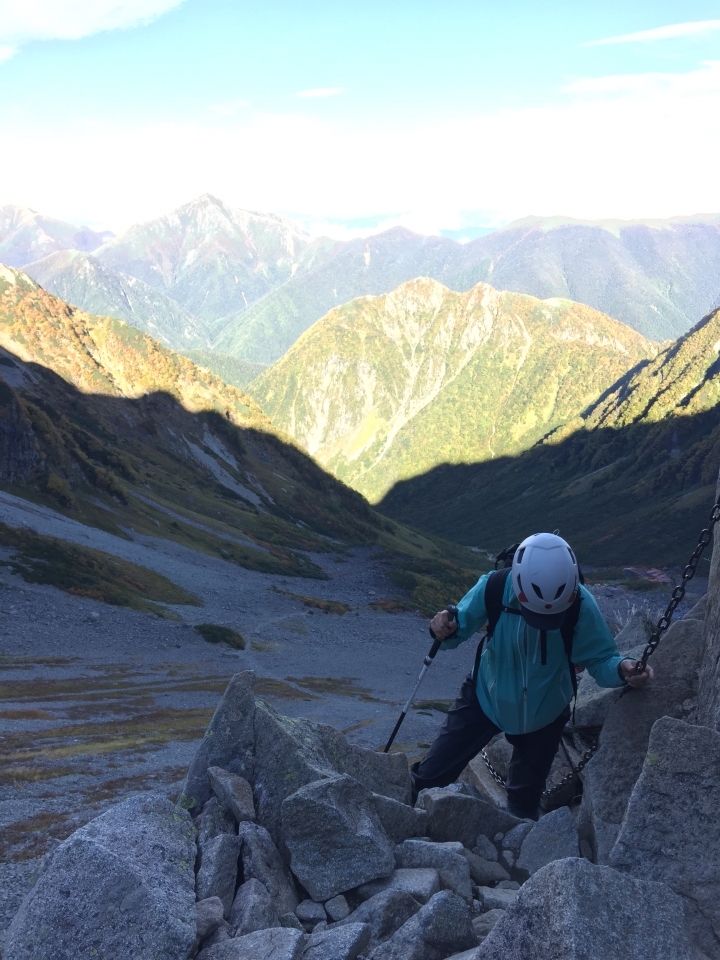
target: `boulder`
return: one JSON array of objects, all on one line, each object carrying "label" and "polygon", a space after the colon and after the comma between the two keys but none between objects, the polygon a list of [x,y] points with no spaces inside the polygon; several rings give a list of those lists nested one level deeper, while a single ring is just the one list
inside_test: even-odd
[{"label": "boulder", "polygon": [[370,955],[370,960],[442,960],[452,953],[468,949],[478,943],[473,932],[469,907],[463,899],[450,891],[442,891],[433,896],[418,912],[397,930],[389,940],[378,945]]},{"label": "boulder", "polygon": [[476,839],[473,851],[476,855],[490,861],[498,861],[498,852],[496,846],[487,836],[480,834]]},{"label": "boulder", "polygon": [[481,754],[472,759],[461,773],[459,779],[471,785],[480,798],[489,802],[502,809],[507,807],[507,794],[503,784],[498,783],[488,768]]},{"label": "boulder", "polygon": [[297,930],[279,927],[255,932],[241,937],[231,939],[221,944],[204,949],[198,956],[198,960],[301,960],[307,939],[306,935]]},{"label": "boulder", "polygon": [[145,794],[127,799],[79,829],[47,856],[45,869],[21,905],[8,930],[3,955],[7,960],[35,960],[44,956],[56,960],[76,960],[80,944],[84,956],[113,957],[153,957],[159,960],[174,960],[188,955],[197,937],[194,884],[195,831],[189,814],[160,795]]},{"label": "boulder", "polygon": [[481,904],[485,911],[492,910],[504,910],[515,901],[518,895],[518,890],[498,887],[476,886],[474,890],[475,897]]},{"label": "boulder", "polygon": [[598,866],[579,858],[554,861],[534,874],[522,887],[514,903],[507,907],[476,954],[478,960],[576,960],[690,960],[694,955],[685,930],[682,901],[666,884],[639,880],[605,866]]},{"label": "boulder", "polygon": [[258,820],[265,825],[280,848],[285,853],[282,832],[282,803],[290,795],[307,784],[344,774],[351,776],[371,791],[407,804],[410,800],[410,782],[406,757],[402,754],[384,754],[350,744],[343,735],[331,726],[282,716],[262,701],[258,699],[255,717],[255,736],[254,763],[252,777]]},{"label": "boulder", "polygon": [[665,883],[684,899],[688,926],[696,942],[711,960],[720,959],[720,821],[717,814],[720,804],[720,733],[706,727],[696,726],[666,717],[657,721],[653,727],[643,770],[633,790],[617,842],[610,856],[611,865],[638,878],[650,877]]},{"label": "boulder", "polygon": [[389,889],[375,895],[360,905],[346,921],[341,921],[338,926],[348,923],[364,923],[369,927],[370,935],[368,946],[369,950],[388,939],[408,920],[420,910],[421,904],[407,892],[395,889]]},{"label": "boulder", "polygon": [[568,807],[561,807],[544,816],[532,827],[523,841],[515,867],[531,875],[551,861],[579,856],[578,836],[575,821]]},{"label": "boulder", "polygon": [[502,909],[491,909],[472,919],[473,931],[477,938],[479,943],[482,943],[487,937],[504,912]]},{"label": "boulder", "polygon": [[464,849],[461,843],[438,843],[415,840],[408,840],[395,847],[395,865],[399,868],[432,867],[438,871],[442,888],[452,890],[467,900],[472,900],[472,889],[470,865],[464,854]]},{"label": "boulder", "polygon": [[682,618],[684,620],[699,620],[704,621],[706,617],[708,599],[708,595],[704,594],[701,598]]},{"label": "boulder", "polygon": [[394,843],[400,843],[405,840],[426,835],[428,816],[425,811],[400,802],[394,799],[377,794],[372,794],[372,805],[384,830]]},{"label": "boulder", "polygon": [[305,932],[305,928],[294,912],[287,912],[279,917],[281,927],[296,929],[302,932]]},{"label": "boulder", "polygon": [[197,899],[201,900],[212,897],[219,897],[223,904],[225,919],[229,917],[237,882],[238,864],[241,848],[241,843],[238,837],[225,834],[220,834],[202,846],[200,857],[200,865],[196,878]]},{"label": "boulder", "polygon": [[370,927],[365,923],[351,922],[343,926],[314,933],[308,937],[307,945],[303,954],[303,960],[355,960],[361,954],[370,942]]},{"label": "boulder", "polygon": [[364,884],[358,888],[357,893],[361,900],[367,900],[382,892],[391,891],[401,891],[409,894],[417,901],[422,904],[427,903],[431,897],[440,890],[440,881],[438,872],[433,868],[418,868],[410,869],[402,868],[394,870],[390,876]]},{"label": "boulder", "polygon": [[264,884],[255,878],[251,878],[240,885],[233,901],[229,919],[234,937],[242,936],[256,931],[280,926],[279,917],[272,900]]},{"label": "boulder", "polygon": [[224,908],[221,900],[217,897],[212,897],[195,903],[196,937],[196,946],[198,946],[215,932],[223,922],[224,918]]},{"label": "boulder", "polygon": [[224,943],[231,939],[232,930],[228,922],[224,918],[215,931],[211,934],[200,944],[201,948],[200,957],[204,956],[204,952],[207,948]]},{"label": "boulder", "polygon": [[654,681],[641,690],[630,691],[611,706],[600,736],[598,751],[585,768],[583,797],[578,820],[578,832],[581,840],[586,841],[593,859],[599,863],[606,863],[616,840],[632,789],[642,769],[652,724],[662,716],[684,717],[697,693],[703,623],[696,620],[681,620],[674,623],[664,637],[652,658],[656,676]]},{"label": "boulder", "polygon": [[627,654],[639,648],[643,649],[655,628],[655,624],[645,611],[639,611],[634,613],[615,637],[615,643],[619,653]]},{"label": "boulder", "polygon": [[344,920],[350,915],[350,908],[346,899],[343,895],[339,895],[325,902],[325,909],[330,921],[337,922]]},{"label": "boulder", "polygon": [[480,885],[490,885],[499,881],[509,880],[510,876],[506,870],[499,862],[487,860],[463,848],[463,855],[467,860],[470,870],[470,875],[473,883]]},{"label": "boulder", "polygon": [[503,850],[509,850],[516,854],[519,853],[525,839],[534,826],[533,822],[522,821],[505,835],[502,839],[501,843]]},{"label": "boulder", "polygon": [[327,920],[327,916],[325,908],[322,903],[317,903],[313,900],[305,899],[295,908],[295,914],[303,924],[307,924],[313,927],[319,923]]},{"label": "boulder", "polygon": [[225,809],[229,809],[237,822],[252,821],[256,819],[252,787],[246,779],[219,767],[213,766],[208,768],[208,777],[211,788],[221,804]]},{"label": "boulder", "polygon": [[187,807],[194,814],[198,814],[210,795],[210,786],[207,769],[212,766],[226,768],[234,760],[242,769],[251,768],[253,751],[255,702],[253,688],[255,675],[250,671],[244,671],[232,677],[215,712],[205,735],[194,755],[181,791],[180,804]]},{"label": "boulder", "polygon": [[492,836],[499,832],[505,833],[523,821],[484,800],[438,788],[430,788],[420,792],[417,805],[428,813],[428,836],[436,842],[457,841],[470,848],[474,845],[475,839],[479,833]]},{"label": "boulder", "polygon": [[309,784],[285,799],[282,806],[282,826],[285,842],[290,854],[291,870],[314,900],[325,900],[374,879],[389,876],[394,868],[393,845],[384,831],[372,804],[372,793],[351,776],[342,776]]},{"label": "boulder", "polygon": [[202,806],[202,812],[195,818],[195,825],[197,832],[198,845],[202,848],[208,841],[213,839],[222,833],[226,834],[235,835],[237,829],[235,821],[230,811],[224,808],[216,797],[212,797]]},{"label": "boulder", "polygon": [[244,822],[239,825],[238,837],[241,843],[241,856],[242,876],[245,881],[254,878],[260,881],[267,890],[279,915],[294,911],[298,903],[298,898],[293,879],[266,829],[256,823]]}]

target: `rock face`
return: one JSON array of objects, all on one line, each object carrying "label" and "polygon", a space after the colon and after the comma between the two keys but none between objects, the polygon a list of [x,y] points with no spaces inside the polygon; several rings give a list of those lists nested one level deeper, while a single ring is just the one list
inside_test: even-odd
[{"label": "rock face", "polygon": [[236,885],[241,842],[238,837],[222,833],[201,847],[200,867],[196,879],[196,888],[198,899],[217,897],[222,901],[226,919],[229,915]]},{"label": "rock face", "polygon": [[631,691],[612,705],[602,730],[599,749],[585,769],[584,791],[578,822],[579,837],[590,845],[594,861],[606,864],[618,834],[632,789],[642,769],[652,726],[662,715],[683,718],[697,693],[703,629],[703,621],[681,620],[674,623],[663,638],[652,660],[656,675],[654,682],[641,690]]},{"label": "rock face", "polygon": [[461,843],[436,843],[417,840],[409,840],[395,847],[395,863],[398,868],[430,867],[438,870],[441,886],[445,889],[450,889],[467,900],[472,900],[472,888],[469,862],[463,853],[464,849]]},{"label": "rock face", "polygon": [[514,903],[508,906],[476,954],[477,960],[611,960],[693,960],[695,954],[685,932],[682,900],[663,883],[635,879],[605,866],[597,866],[581,859],[566,859],[554,862],[538,871],[521,889]]},{"label": "rock face", "polygon": [[351,922],[341,927],[312,934],[308,939],[307,945],[303,954],[303,960],[354,960],[364,951],[370,940],[370,927],[366,924],[355,922]]},{"label": "rock face", "polygon": [[[698,722],[714,729],[720,730],[720,548],[717,544],[719,539],[716,526],[715,539],[709,575],[707,602],[704,625],[703,654],[701,669],[701,682],[698,699]],[[720,495],[720,476],[716,490],[716,497]]]},{"label": "rock face", "polygon": [[643,770],[633,790],[620,833],[610,858],[611,865],[640,877],[650,876],[667,884],[684,899],[689,928],[698,945],[713,960],[720,958],[720,824],[717,814],[720,803],[720,733],[706,727],[695,726],[666,717],[657,721],[653,727]]},{"label": "rock face", "polygon": [[428,813],[428,835],[432,840],[440,842],[451,841],[458,841],[467,847],[472,848],[478,835],[494,836],[497,832],[505,833],[521,822],[518,818],[486,801],[458,793],[448,792],[438,787],[421,791],[417,805]]},{"label": "rock face", "polygon": [[5,960],[37,960],[42,956],[58,960],[76,960],[80,943],[85,956],[170,960],[187,956],[196,939],[194,878],[195,832],[190,816],[159,795],[133,796],[84,826],[53,851],[43,874],[22,904],[9,929],[4,954]]},{"label": "rock face", "polygon": [[575,822],[569,808],[562,807],[541,818],[531,829],[523,841],[515,867],[532,875],[551,861],[578,856],[578,837]]},{"label": "rock face", "polygon": [[245,821],[254,821],[256,817],[252,789],[248,781],[244,778],[218,767],[208,767],[208,777],[211,788],[222,806],[229,810],[238,823]]},{"label": "rock face", "polygon": [[240,885],[233,901],[229,919],[233,932],[233,936],[238,937],[264,929],[281,926],[280,921],[272,900],[265,886],[258,879],[252,878]]},{"label": "rock face", "polygon": [[419,911],[421,907],[420,903],[408,893],[398,890],[390,889],[379,893],[360,905],[346,921],[342,921],[342,924],[351,922],[367,924],[370,930],[370,939],[368,946],[370,950],[382,942],[389,939],[402,925]]},{"label": "rock face", "polygon": [[238,774],[251,766],[254,735],[255,700],[253,691],[254,675],[251,671],[244,671],[233,676],[216,710],[206,733],[193,758],[182,789],[182,801],[193,814],[198,814],[211,794],[207,768],[214,766],[226,769],[234,761],[239,767]]},{"label": "rock face", "polygon": [[419,903],[424,904],[440,890],[440,881],[438,872],[433,868],[402,868],[394,870],[389,877],[367,883],[358,888],[358,894],[362,900],[374,898],[382,892],[401,892],[409,894]]},{"label": "rock face", "polygon": [[376,947],[370,955],[370,960],[442,960],[453,953],[468,949],[477,943],[472,927],[469,909],[463,899],[449,891],[442,891],[433,897],[387,941]]},{"label": "rock face", "polygon": [[351,776],[363,784],[371,791],[407,804],[410,799],[410,782],[405,758],[399,754],[382,754],[349,744],[344,736],[332,727],[303,720],[284,717],[259,700],[255,718],[255,741],[252,779],[258,817],[282,849],[282,803],[288,796],[307,784],[344,774]]},{"label": "rock face", "polygon": [[241,867],[244,880],[256,879],[265,885],[279,915],[294,911],[298,903],[298,899],[293,879],[266,829],[256,824],[245,822],[240,825],[238,834],[241,844]]},{"label": "rock face", "polygon": [[197,960],[300,960],[306,943],[306,936],[299,931],[287,928],[275,928],[258,931],[241,937],[231,939],[223,943],[202,950]]},{"label": "rock face", "polygon": [[295,792],[282,803],[282,825],[285,842],[290,853],[291,870],[315,900],[325,900],[372,880],[390,875],[394,869],[393,845],[385,833],[372,805],[372,794],[360,783],[347,775],[310,784]]},{"label": "rock face", "polygon": [[393,842],[400,843],[407,839],[426,835],[428,816],[423,809],[416,809],[406,804],[378,794],[372,794],[372,805],[385,831]]}]

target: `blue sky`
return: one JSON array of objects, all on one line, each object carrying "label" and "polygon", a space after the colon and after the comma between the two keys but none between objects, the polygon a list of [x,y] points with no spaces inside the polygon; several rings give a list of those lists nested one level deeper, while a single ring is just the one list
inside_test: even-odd
[{"label": "blue sky", "polygon": [[317,231],[342,235],[399,222],[424,231],[468,235],[528,214],[582,217],[658,217],[720,210],[720,181],[715,172],[720,136],[720,2],[495,2],[455,0],[403,2],[189,0],[0,0],[0,91],[4,121],[0,133],[0,202],[22,203],[63,218],[117,230],[156,215],[208,190],[237,206],[274,211],[298,218]]}]

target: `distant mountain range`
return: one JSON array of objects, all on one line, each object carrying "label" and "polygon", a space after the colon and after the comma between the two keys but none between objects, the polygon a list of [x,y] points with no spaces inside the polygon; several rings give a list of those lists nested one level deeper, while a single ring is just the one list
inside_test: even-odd
[{"label": "distant mountain range", "polygon": [[424,475],[396,484],[379,506],[384,513],[429,531],[438,530],[462,543],[494,548],[521,538],[534,530],[558,528],[589,563],[618,564],[629,560],[651,564],[686,564],[714,501],[720,455],[720,310],[716,310],[651,360],[630,371],[585,410],[519,455],[475,464],[438,466]]},{"label": "distant mountain range", "polygon": [[398,481],[419,475],[442,463],[471,463],[520,452],[581,412],[628,370],[656,355],[659,347],[623,324],[581,304],[559,299],[539,300],[529,296],[498,291],[483,283],[460,295],[431,279],[417,279],[403,284],[386,296],[360,298],[332,311],[300,337],[287,353],[249,385],[251,392],[274,423],[294,437],[338,477],[376,502]]},{"label": "distant mountain range", "polygon": [[[656,221],[576,221],[565,218],[529,218],[465,244],[441,237],[422,237],[402,228],[347,242],[313,238],[295,224],[276,216],[233,209],[207,194],[167,215],[130,228],[124,235],[111,239],[16,208],[6,207],[0,238],[12,264],[24,267],[50,290],[84,309],[118,316],[160,337],[179,350],[197,348],[263,364],[273,363],[315,322],[332,309],[360,296],[386,294],[411,278],[429,277],[463,293],[479,282],[540,298],[560,297],[584,303],[619,320],[652,340],[675,339],[720,302],[720,216],[712,215]],[[93,254],[102,271],[87,258],[84,275],[74,260],[45,262],[48,255],[67,248]],[[153,301],[146,289],[152,288],[159,298]],[[130,277],[146,286],[132,287]]]},{"label": "distant mountain range", "polygon": [[106,241],[114,236],[110,231],[98,233],[87,227],[79,227],[39,213],[29,208],[11,205],[0,206],[0,262],[15,267],[21,267],[31,262],[61,250],[72,250],[91,251],[102,245]]}]

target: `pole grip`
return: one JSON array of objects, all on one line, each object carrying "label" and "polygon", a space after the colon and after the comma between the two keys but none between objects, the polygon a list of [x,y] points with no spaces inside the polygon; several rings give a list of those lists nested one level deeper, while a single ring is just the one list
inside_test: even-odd
[{"label": "pole grip", "polygon": [[[440,645],[443,641],[438,640],[431,626],[429,628],[429,632],[434,642],[429,655],[430,659],[433,659],[438,651]],[[457,620],[457,606],[450,604],[446,607],[446,611],[450,614],[453,619]]]}]

